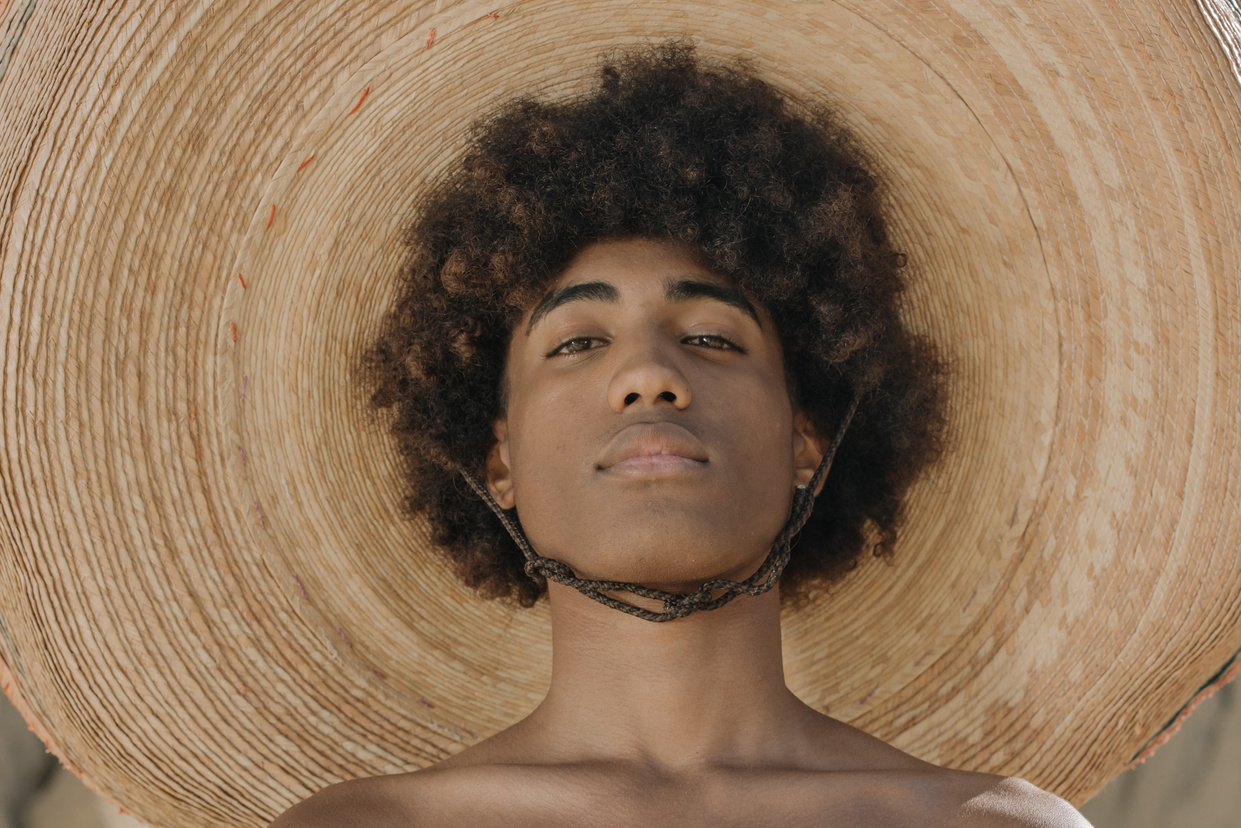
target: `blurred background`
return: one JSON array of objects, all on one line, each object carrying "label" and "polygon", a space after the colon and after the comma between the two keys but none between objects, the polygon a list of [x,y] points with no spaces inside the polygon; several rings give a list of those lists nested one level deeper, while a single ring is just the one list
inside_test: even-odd
[{"label": "blurred background", "polygon": [[[1237,682],[1232,683],[1201,704],[1177,732],[1150,760],[1119,776],[1081,809],[1094,828],[1241,828],[1241,709]],[[0,828],[146,828],[139,820],[119,813],[119,809],[92,792],[51,755],[4,696],[0,694]]]}]

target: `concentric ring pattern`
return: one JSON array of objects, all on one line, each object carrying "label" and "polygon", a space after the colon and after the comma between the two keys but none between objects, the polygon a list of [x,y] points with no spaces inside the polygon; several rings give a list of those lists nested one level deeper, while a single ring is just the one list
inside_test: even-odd
[{"label": "concentric ring pattern", "polygon": [[830,97],[887,170],[898,236],[914,267],[905,314],[952,357],[952,448],[944,464],[917,486],[894,565],[870,561],[830,595],[785,617],[786,678],[802,699],[934,763],[1019,775],[1080,803],[1144,751],[1204,687],[1227,678],[1241,642],[1241,284],[1241,92],[1235,64],[1239,28],[1221,4],[955,1],[691,2],[542,0],[506,3],[61,1],[0,8],[0,401],[0,680],[49,748],[98,791],[156,826],[263,825],[294,801],[343,778],[416,770],[506,726],[536,705],[547,683],[550,647],[546,608],[522,611],[480,600],[454,582],[421,526],[400,520],[397,467],[387,435],[368,428],[349,366],[394,294],[399,231],[421,189],[445,170],[478,112],[520,90],[559,96],[583,88],[604,49],[682,34],[712,56],[743,56],[794,98]]}]

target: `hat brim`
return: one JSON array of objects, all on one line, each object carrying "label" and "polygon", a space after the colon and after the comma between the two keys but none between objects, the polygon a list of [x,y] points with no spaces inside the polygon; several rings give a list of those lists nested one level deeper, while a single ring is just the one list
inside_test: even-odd
[{"label": "hat brim", "polygon": [[5,690],[61,759],[98,791],[157,826],[260,824],[331,781],[424,767],[513,722],[535,706],[548,682],[548,613],[483,602],[457,583],[420,526],[399,519],[400,482],[389,439],[371,428],[348,369],[394,295],[399,232],[418,194],[461,148],[470,121],[512,93],[568,94],[590,83],[599,53],[611,47],[687,34],[707,56],[741,56],[794,99],[834,99],[891,181],[895,231],[916,273],[904,310],[953,360],[951,448],[942,466],[915,487],[894,565],[871,560],[829,595],[784,617],[786,679],[806,702],[934,763],[1021,776],[1079,804],[1143,752],[1203,688],[1228,677],[1241,641],[1241,526],[1237,469],[1241,467],[1241,250],[1241,91],[1228,54],[1241,40],[1215,5],[941,3],[908,12],[900,3],[535,1],[504,4],[338,3],[124,3],[101,9],[80,3],[69,17],[17,2],[0,17],[0,167],[4,434],[0,548],[0,666]]}]

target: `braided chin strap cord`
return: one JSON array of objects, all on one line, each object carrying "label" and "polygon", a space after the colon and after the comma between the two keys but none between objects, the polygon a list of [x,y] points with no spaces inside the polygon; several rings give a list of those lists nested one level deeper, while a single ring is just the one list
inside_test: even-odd
[{"label": "braided chin strap cord", "polygon": [[[534,552],[521,530],[484,487],[467,474],[461,474],[470,486],[494,512],[526,558],[525,573],[536,580],[545,579],[569,586],[604,605],[652,622],[662,622],[684,617],[696,611],[717,609],[741,594],[760,595],[775,586],[790,558],[792,542],[811,514],[819,482],[826,476],[838,447],[858,405],[855,396],[839,429],[809,484],[797,486],[789,519],[761,566],[749,578],[740,582],[724,579],[709,580],[692,593],[684,594],[671,593],[630,582],[591,580],[578,578],[571,568],[559,561],[541,556]],[[623,592],[663,602],[664,610],[658,613],[609,596],[607,592]]]}]

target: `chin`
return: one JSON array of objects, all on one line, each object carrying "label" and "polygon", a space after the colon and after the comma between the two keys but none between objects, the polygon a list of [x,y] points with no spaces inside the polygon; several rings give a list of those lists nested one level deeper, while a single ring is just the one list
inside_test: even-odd
[{"label": "chin", "polygon": [[656,532],[639,533],[586,548],[591,551],[577,563],[565,560],[581,576],[589,579],[626,581],[672,592],[692,592],[706,581],[721,578],[743,580],[761,564],[770,548],[759,550],[729,548],[724,538],[715,543],[700,536],[685,536],[683,532]]}]

